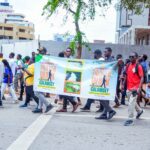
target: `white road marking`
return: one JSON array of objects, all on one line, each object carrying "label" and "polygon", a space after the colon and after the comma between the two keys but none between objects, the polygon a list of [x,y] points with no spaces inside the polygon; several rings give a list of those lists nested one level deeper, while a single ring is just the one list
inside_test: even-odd
[{"label": "white road marking", "polygon": [[23,133],[18,137],[19,138],[15,140],[17,141],[15,141],[9,146],[7,150],[27,150],[39,134],[46,125],[48,122],[53,116],[56,111],[57,108],[53,108],[50,112],[50,115],[43,115],[43,114],[38,117]]},{"label": "white road marking", "polygon": [[[56,116],[69,117],[86,117],[93,118],[97,115],[90,115],[84,114],[86,115],[72,114],[58,114],[58,113],[53,116]],[[120,116],[116,115],[115,117],[114,115],[114,118],[119,119],[128,119],[128,117],[126,116]],[[148,117],[142,117],[139,119],[146,120],[150,120],[150,118]]]}]

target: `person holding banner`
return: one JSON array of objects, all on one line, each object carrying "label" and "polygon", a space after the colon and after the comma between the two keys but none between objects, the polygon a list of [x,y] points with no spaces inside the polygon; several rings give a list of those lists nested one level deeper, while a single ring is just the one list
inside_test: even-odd
[{"label": "person holding banner", "polygon": [[[86,112],[86,111],[90,111],[90,108],[91,108],[91,104],[94,103],[95,101],[94,99],[87,99],[87,101],[85,105],[83,108],[80,108],[83,113],[85,111]],[[104,58],[102,57],[102,53],[101,50],[98,49],[94,51],[94,59],[96,59],[96,60],[104,61]],[[103,105],[101,105],[101,103],[100,103],[100,108],[96,112],[103,112],[104,111],[104,108]],[[100,101],[99,101],[100,102]]]},{"label": "person holding banner", "polygon": [[23,107],[22,108],[29,106],[28,105],[30,101],[32,97],[33,98],[37,104],[37,105],[39,104],[39,100],[38,99],[35,95],[33,90],[34,78],[34,65],[31,61],[29,56],[26,56],[25,58],[25,62],[27,66],[28,64],[27,68],[24,64],[24,68],[23,66],[22,69],[24,72],[25,89],[26,91],[26,99],[24,104],[19,107]]},{"label": "person holding banner", "polygon": [[[37,92],[36,90],[35,94],[39,99],[39,103],[38,108],[37,108],[31,112],[36,113],[42,113],[43,111],[43,103],[46,107],[45,113],[46,113],[52,109],[53,107],[53,105],[47,101],[47,99],[45,97],[44,93],[40,92]],[[36,62],[40,61],[40,60],[42,57],[42,55],[46,55],[47,51],[45,47],[41,47],[43,48],[38,49],[39,54],[36,56]]]},{"label": "person holding banner", "polygon": [[[61,99],[63,99],[63,108],[55,111],[58,112],[67,112],[67,107],[68,101],[72,104],[73,108],[72,112],[75,112],[77,108],[79,105],[79,104],[75,102],[74,97],[70,96],[62,95],[60,95]],[[58,56],[61,57],[65,57],[66,56],[68,58],[72,57],[71,56],[71,49],[69,48],[68,47],[64,55],[61,53],[60,52]]]},{"label": "person holding banner", "polygon": [[[102,120],[100,119],[107,120],[108,120],[112,118],[116,113],[111,107],[109,103],[109,100],[100,100],[100,101],[104,108],[104,111],[99,117],[95,117],[95,119],[99,119]],[[110,47],[106,47],[108,48],[105,48],[105,61],[109,62],[114,61],[114,58],[112,56],[112,49]]]},{"label": "person holding banner", "polygon": [[[73,58],[72,55],[72,50],[69,46],[64,53],[64,57],[69,58]],[[78,104],[78,105],[82,105],[81,102],[80,98],[78,97],[77,96]]]}]

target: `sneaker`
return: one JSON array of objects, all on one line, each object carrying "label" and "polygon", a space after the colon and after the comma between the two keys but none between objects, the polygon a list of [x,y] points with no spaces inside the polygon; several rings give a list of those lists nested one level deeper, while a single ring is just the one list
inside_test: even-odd
[{"label": "sneaker", "polygon": [[24,104],[22,105],[18,106],[22,108],[27,107],[27,104]]},{"label": "sneaker", "polygon": [[46,107],[45,113],[46,113],[51,110],[54,106],[50,104]]},{"label": "sneaker", "polygon": [[96,112],[96,113],[100,113],[104,111],[104,109],[98,109]]},{"label": "sneaker", "polygon": [[31,112],[35,113],[42,113],[42,109],[40,109],[37,108]]},{"label": "sneaker", "polygon": [[109,120],[109,119],[113,118],[113,117],[116,113],[113,109],[109,114],[107,119]]},{"label": "sneaker", "polygon": [[102,116],[96,117],[95,118],[95,119],[100,120],[106,120],[107,118],[108,117],[104,114],[100,115]]},{"label": "sneaker", "polygon": [[79,109],[83,112],[89,112],[91,110],[89,109],[84,107]]},{"label": "sneaker", "polygon": [[141,112],[137,114],[136,119],[139,119],[142,114],[143,114],[143,109]]},{"label": "sneaker", "polygon": [[130,126],[134,125],[134,124],[133,120],[127,120],[124,124],[124,126]]}]

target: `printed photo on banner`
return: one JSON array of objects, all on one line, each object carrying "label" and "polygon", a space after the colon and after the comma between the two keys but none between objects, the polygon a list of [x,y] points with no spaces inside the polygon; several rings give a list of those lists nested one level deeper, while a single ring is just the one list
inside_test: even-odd
[{"label": "printed photo on banner", "polygon": [[102,66],[99,68],[97,68],[93,69],[92,79],[91,84],[91,89],[90,94],[105,95],[110,95],[109,91],[109,87],[111,75],[112,73],[112,69],[106,68]]},{"label": "printed photo on banner", "polygon": [[51,88],[55,88],[55,79],[56,69],[56,65],[54,63],[48,62],[42,62],[40,66],[40,76],[39,83],[39,87]]},{"label": "printed photo on banner", "polygon": [[66,76],[65,80],[64,91],[65,93],[69,93],[80,94],[81,90],[81,82],[82,72],[72,71],[66,70]]}]

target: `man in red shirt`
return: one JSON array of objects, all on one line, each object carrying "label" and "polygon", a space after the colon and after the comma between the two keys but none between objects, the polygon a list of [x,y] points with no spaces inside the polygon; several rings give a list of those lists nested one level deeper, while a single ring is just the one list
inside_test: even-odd
[{"label": "man in red shirt", "polygon": [[130,62],[126,69],[126,75],[127,91],[127,96],[129,101],[128,112],[128,118],[129,118],[125,123],[124,125],[127,126],[133,125],[134,124],[133,120],[134,114],[134,109],[136,109],[137,113],[136,119],[137,117],[137,119],[142,115],[143,111],[139,106],[137,103],[137,99],[138,93],[139,95],[142,87],[144,76],[143,73],[143,69],[141,65],[140,64],[139,65],[137,61],[138,57],[138,54],[136,52],[132,52],[129,57],[131,62],[131,64]]}]

